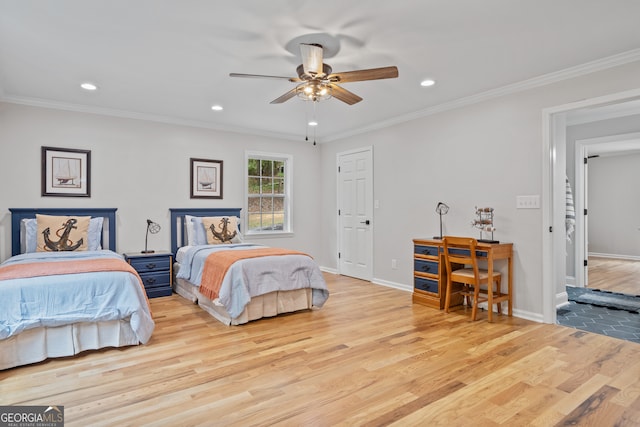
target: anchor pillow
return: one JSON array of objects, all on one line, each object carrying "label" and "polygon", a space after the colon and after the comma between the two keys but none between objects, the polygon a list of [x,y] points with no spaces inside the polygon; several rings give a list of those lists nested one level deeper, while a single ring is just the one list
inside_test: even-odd
[{"label": "anchor pillow", "polygon": [[241,242],[241,239],[238,227],[238,218],[234,216],[228,217],[202,217],[202,223],[206,232],[207,244],[237,243]]},{"label": "anchor pillow", "polygon": [[67,251],[86,251],[88,248],[88,231],[90,220],[89,216],[52,216],[36,214],[37,226],[37,243],[36,252]]}]

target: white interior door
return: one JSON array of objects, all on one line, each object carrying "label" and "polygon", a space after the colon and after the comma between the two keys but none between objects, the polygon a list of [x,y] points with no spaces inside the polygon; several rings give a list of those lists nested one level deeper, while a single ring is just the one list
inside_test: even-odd
[{"label": "white interior door", "polygon": [[373,196],[372,147],[338,153],[338,228],[339,232],[338,241],[338,258],[339,273],[345,275],[371,281],[373,273],[373,225],[372,221],[373,207]]}]

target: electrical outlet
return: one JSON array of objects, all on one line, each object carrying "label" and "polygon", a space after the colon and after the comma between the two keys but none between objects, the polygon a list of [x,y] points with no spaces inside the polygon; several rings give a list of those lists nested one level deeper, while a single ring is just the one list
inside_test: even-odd
[{"label": "electrical outlet", "polygon": [[396,259],[392,259],[391,262],[391,268],[393,269],[397,269],[397,261]]},{"label": "electrical outlet", "polygon": [[527,196],[517,196],[516,205],[516,209],[540,209],[540,195],[529,195]]}]

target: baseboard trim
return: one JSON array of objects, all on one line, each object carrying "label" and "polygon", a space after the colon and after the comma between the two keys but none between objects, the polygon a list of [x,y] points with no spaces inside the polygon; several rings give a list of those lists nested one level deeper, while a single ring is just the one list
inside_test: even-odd
[{"label": "baseboard trim", "polygon": [[594,257],[612,259],[616,259],[629,260],[640,261],[640,256],[627,255],[611,254],[589,252],[588,255],[590,257]]},{"label": "baseboard trim", "polygon": [[379,285],[392,288],[397,289],[404,291],[413,292],[413,287],[412,285],[408,285],[395,282],[388,281],[381,279],[374,278],[370,281],[377,285]]}]

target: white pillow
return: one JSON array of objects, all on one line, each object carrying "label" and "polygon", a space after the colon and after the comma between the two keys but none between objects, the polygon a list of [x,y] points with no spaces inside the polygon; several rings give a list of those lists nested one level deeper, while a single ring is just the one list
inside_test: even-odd
[{"label": "white pillow", "polygon": [[[27,253],[36,252],[37,240],[37,221],[35,217],[31,219],[23,219],[21,227],[21,241],[22,253]],[[102,250],[101,241],[104,217],[96,217],[90,219],[87,236],[88,244],[88,250]]]}]

